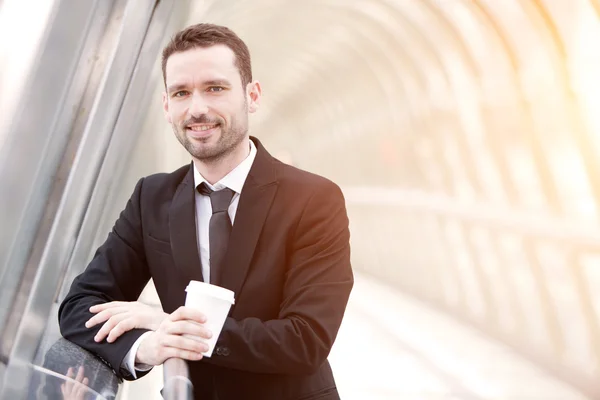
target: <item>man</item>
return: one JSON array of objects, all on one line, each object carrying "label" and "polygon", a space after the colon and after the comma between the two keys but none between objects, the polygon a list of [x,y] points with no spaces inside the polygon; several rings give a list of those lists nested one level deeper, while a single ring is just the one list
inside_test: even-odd
[{"label": "man", "polygon": [[[342,191],[325,178],[288,166],[271,157],[260,142],[248,134],[248,114],[258,110],[262,88],[252,77],[248,48],[229,28],[200,23],[176,34],[163,52],[162,66],[166,91],[163,96],[164,113],[180,142],[192,156],[193,162],[172,173],[142,177],[104,244],[100,247],[85,272],[76,278],[58,313],[63,336],[103,358],[122,378],[134,380],[172,356],[187,359],[196,399],[230,400],[340,399],[327,358],[336,337],[353,284],[350,256],[348,221]],[[234,291],[235,300],[210,358],[200,355],[208,348],[201,339],[213,335],[204,325],[206,318],[201,311],[183,307],[189,280],[205,281]],[[135,302],[150,278],[154,281],[164,313]]]}]

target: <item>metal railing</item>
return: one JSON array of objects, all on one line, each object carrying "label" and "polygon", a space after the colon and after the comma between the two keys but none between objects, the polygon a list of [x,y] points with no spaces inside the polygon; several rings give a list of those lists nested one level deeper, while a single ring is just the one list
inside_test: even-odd
[{"label": "metal railing", "polygon": [[595,224],[575,221],[539,212],[527,212],[491,204],[467,203],[451,197],[400,189],[348,187],[344,189],[348,204],[354,243],[354,265],[366,265],[367,271],[414,295],[472,323],[491,335],[511,345],[519,351],[593,397],[600,395],[596,383],[600,375],[600,296],[595,288],[600,284],[600,230]]},{"label": "metal railing", "polygon": [[[20,236],[11,231],[15,227],[31,236],[26,239],[33,241],[36,231],[32,224],[9,219],[5,231],[12,239],[4,243],[20,254],[23,262],[0,259],[0,291],[4,306],[0,312],[0,342],[4,367],[0,368],[0,398],[19,398],[33,377],[42,373],[34,358],[41,346],[45,329],[49,323],[50,309],[62,298],[61,285],[68,287],[74,276],[83,270],[93,249],[101,222],[109,218],[106,208],[115,195],[115,172],[122,170],[139,133],[138,125],[143,121],[152,83],[159,81],[160,73],[157,63],[162,45],[180,24],[187,11],[187,1],[116,0],[109,2],[92,2],[78,13],[68,1],[58,1],[53,20],[67,19],[82,26],[80,34],[65,35],[74,40],[91,28],[104,46],[98,66],[93,70],[102,75],[93,79],[87,77],[88,69],[77,69],[77,62],[93,62],[79,54],[89,55],[79,39],[66,49],[60,35],[72,24],[52,24],[50,30],[52,42],[46,41],[41,49],[53,66],[65,51],[69,54],[72,67],[65,72],[62,80],[48,79],[43,63],[35,72],[35,78],[45,82],[67,82],[75,69],[85,75],[72,84],[80,89],[88,79],[95,82],[82,109],[69,106],[70,113],[60,114],[62,123],[56,125],[56,132],[66,138],[75,124],[81,137],[65,157],[61,178],[67,182],[55,195],[61,200],[46,217],[47,231],[38,231],[34,250],[28,243],[17,240]],[[11,200],[23,203],[34,202],[42,208],[48,196],[31,195],[30,191],[16,192],[11,189]],[[55,107],[56,99],[38,102],[52,120],[62,108]],[[17,281],[23,274],[25,256],[33,251],[40,261],[30,260],[33,267],[21,282]],[[30,182],[35,188],[37,180],[22,180],[28,173],[12,174],[12,168],[0,177]],[[44,181],[50,185],[55,169],[29,165],[46,173]],[[10,135],[34,143],[15,128]],[[21,148],[10,148],[17,157],[25,157]],[[10,331],[3,329],[10,318]],[[55,154],[57,164],[63,150]],[[14,127],[23,114],[15,116]],[[24,159],[39,159],[28,154]],[[19,294],[20,302],[12,301]],[[8,206],[8,212],[16,211]]]},{"label": "metal railing", "polygon": [[[109,365],[93,354],[73,343],[63,338],[58,338],[45,353],[42,365],[28,365],[30,381],[27,387],[27,395],[21,392],[19,396],[32,399],[43,398],[54,399],[93,398],[99,400],[116,400],[121,381]],[[173,358],[166,360],[163,366],[163,374],[164,382],[161,394],[164,400],[191,400],[193,396],[193,386],[189,377],[189,370],[185,360]]]},{"label": "metal railing", "polygon": [[164,385],[161,394],[165,400],[187,400],[193,398],[193,387],[189,375],[189,370],[186,362],[181,359],[173,358],[165,361],[163,365],[163,369]]},{"label": "metal railing", "polygon": [[96,356],[64,338],[60,338],[47,350],[42,366],[31,365],[30,381],[27,389],[28,393],[27,398],[22,392],[18,398],[25,398],[35,399],[39,398],[58,399],[85,398],[93,398],[101,400],[112,400],[116,398],[120,381],[111,368]]}]

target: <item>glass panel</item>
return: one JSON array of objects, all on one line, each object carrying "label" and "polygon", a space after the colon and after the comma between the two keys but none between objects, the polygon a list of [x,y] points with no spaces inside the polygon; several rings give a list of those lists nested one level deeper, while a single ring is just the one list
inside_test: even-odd
[{"label": "glass panel", "polygon": [[600,100],[600,76],[598,72],[600,68],[600,50],[595,46],[600,40],[600,17],[589,0],[573,0],[568,2],[546,1],[545,5],[551,15],[560,36],[563,41],[567,57],[565,61],[567,65],[572,87],[577,97],[577,105],[585,116],[589,129],[587,133],[594,141],[598,153],[600,149],[600,117],[598,104]]},{"label": "glass panel", "polygon": [[445,233],[450,247],[454,253],[454,257],[450,260],[455,260],[457,267],[457,272],[462,286],[465,293],[465,304],[467,312],[481,321],[484,321],[487,310],[482,286],[475,270],[476,267],[466,244],[461,223],[453,220],[447,220],[445,223]]},{"label": "glass panel", "polygon": [[[471,2],[440,2],[439,6],[444,11],[448,19],[452,20],[462,39],[471,52],[474,62],[479,66],[477,70],[482,117],[482,131],[486,136],[486,141],[472,147],[478,156],[479,167],[484,178],[481,183],[486,187],[488,195],[493,199],[502,200],[506,197],[500,192],[502,188],[499,180],[505,173],[505,190],[510,190],[508,198],[518,197],[520,203],[539,212],[546,205],[544,199],[540,196],[542,192],[530,151],[526,149],[523,132],[525,128],[523,118],[524,109],[520,103],[520,96],[517,77],[511,63],[511,55],[489,19],[482,13],[480,8]],[[518,160],[518,166],[502,171],[504,162],[510,163],[511,159]],[[519,189],[516,193],[512,193],[514,184]]]},{"label": "glass panel", "polygon": [[501,233],[498,237],[498,242],[504,264],[507,269],[514,293],[518,300],[518,304],[522,307],[525,325],[522,330],[527,336],[521,339],[528,342],[540,350],[550,352],[552,344],[550,342],[545,319],[542,312],[543,308],[541,302],[539,291],[523,248],[522,239],[515,234]]},{"label": "glass panel", "polygon": [[561,331],[560,333],[564,339],[565,351],[563,355],[566,362],[572,366],[589,370],[595,366],[595,356],[590,345],[589,328],[585,320],[581,304],[570,269],[566,255],[565,250],[555,243],[541,243],[535,247],[543,270],[553,304],[552,308],[556,313]]},{"label": "glass panel", "polygon": [[[514,182],[524,209],[531,213],[541,213],[546,214],[549,212],[548,201],[544,196],[544,192],[530,149],[523,144],[513,141],[508,147],[507,156],[509,161],[508,165],[511,171]],[[501,125],[509,132],[518,132],[517,124],[511,123],[510,118],[505,118],[505,116],[498,115],[494,122]],[[513,109],[505,110],[503,113],[512,113]],[[499,122],[503,120],[506,122]]]},{"label": "glass panel", "polygon": [[436,281],[436,285],[433,289],[435,293],[432,293],[438,301],[455,308],[460,304],[460,287],[456,275],[455,267],[454,263],[448,261],[452,259],[450,254],[447,250],[446,243],[442,236],[443,234],[440,230],[440,224],[437,216],[433,214],[423,214],[421,223],[425,231],[423,235],[418,237],[421,247],[420,252],[427,257],[427,264],[429,265],[430,271]]},{"label": "glass panel", "polygon": [[583,279],[588,288],[588,293],[590,293],[596,317],[596,325],[600,320],[600,290],[597,289],[600,288],[600,252],[594,252],[581,255],[580,260],[582,269]]},{"label": "glass panel", "polygon": [[[600,40],[600,22],[599,17],[589,0],[576,0],[566,3],[546,0],[545,4],[560,37],[565,53],[564,63],[569,80],[569,89],[574,92],[575,98],[570,98],[566,95],[564,100],[569,102],[577,119],[582,118],[584,123],[571,128],[575,130],[571,135],[582,135],[585,144],[589,140],[595,148],[591,153],[581,152],[574,157],[587,157],[592,159],[586,161],[598,165],[596,160],[600,152],[600,109],[598,105],[600,101],[600,52],[596,45]],[[578,188],[574,188],[565,194],[565,201],[573,208],[573,212],[585,217],[597,217],[597,205],[592,200],[589,187],[589,178],[584,175],[585,182],[578,183]],[[582,175],[582,171],[577,174]],[[565,181],[569,178],[565,176]]]},{"label": "glass panel", "polygon": [[[60,0],[52,4],[53,8],[46,11],[52,15],[42,17],[48,24],[34,29],[36,39],[31,39],[26,33],[23,45],[34,46],[20,50],[28,55],[17,52],[15,64],[8,67],[23,67],[25,71],[3,71],[8,79],[19,81],[16,86],[8,85],[14,92],[9,92],[10,114],[3,115],[4,109],[0,108],[0,132],[1,139],[0,154],[0,186],[3,194],[11,193],[0,197],[0,299],[0,330],[4,329],[11,312],[24,304],[16,304],[19,294],[29,292],[43,245],[63,189],[66,176],[63,169],[72,163],[71,154],[65,155],[69,145],[76,147],[82,135],[81,130],[73,129],[77,117],[84,119],[87,113],[81,108],[90,97],[85,94],[87,82],[92,93],[94,85],[90,76],[93,64],[86,58],[98,56],[96,47],[106,22],[106,15],[112,4],[108,2],[101,6],[96,2],[79,2],[72,4]],[[5,14],[5,18],[21,18],[18,22],[25,27],[30,23],[28,17],[18,14]],[[12,38],[19,35],[22,30],[18,29],[5,36]],[[29,59],[29,67],[21,63],[20,56]],[[4,331],[1,335],[12,336],[12,332]],[[44,126],[44,134],[40,135],[40,126]],[[4,5],[3,14],[11,9]],[[44,44],[38,47],[35,43],[39,40]],[[8,352],[3,342],[3,353]],[[34,16],[36,22],[41,16]]]},{"label": "glass panel", "polygon": [[[546,25],[541,12],[535,5],[512,1],[498,2],[483,0],[487,8],[494,11],[495,16],[517,57],[520,81],[531,110],[534,123],[535,134],[546,152],[553,178],[559,187],[558,195],[567,214],[582,221],[595,220],[597,216],[587,173],[581,159],[581,155],[573,139],[573,130],[579,129],[576,112],[571,108],[575,105],[569,102],[569,95],[562,71],[565,60],[558,57],[560,45],[551,34],[552,27]],[[561,11],[561,18],[570,18],[573,14],[572,10],[565,14]],[[556,5],[562,2],[547,2]]]},{"label": "glass panel", "polygon": [[[28,74],[35,60],[39,45],[45,31],[56,0],[43,1],[32,8],[29,3],[18,0],[5,0],[0,2],[0,88],[3,88],[0,92],[0,150],[3,146],[4,140],[10,132],[6,129],[18,104],[17,98],[21,89],[26,83]],[[20,40],[13,40],[16,36]],[[21,21],[27,21],[26,25]]]},{"label": "glass panel", "polygon": [[492,293],[493,310],[489,310],[498,316],[498,322],[500,326],[505,332],[510,333],[515,330],[517,322],[512,307],[511,296],[511,288],[506,278],[504,267],[494,246],[489,230],[478,227],[471,228],[470,234],[474,249],[477,250],[478,262],[486,279],[489,284],[487,286]]},{"label": "glass panel", "polygon": [[89,375],[84,367],[75,366],[75,368],[70,367],[62,374],[40,367],[32,366],[32,383],[27,394],[27,399],[32,400],[112,400],[116,398],[116,394],[106,393],[100,393],[94,390],[89,385]]},{"label": "glass panel", "polygon": [[28,364],[16,366],[9,365],[10,371],[19,371],[18,375],[12,376],[13,380],[5,395],[10,395],[14,398],[36,400],[55,400],[59,399],[68,400],[111,400],[115,399],[118,391],[119,380],[110,368],[96,356],[63,338],[59,338],[52,343],[40,354],[41,358],[36,364]]}]

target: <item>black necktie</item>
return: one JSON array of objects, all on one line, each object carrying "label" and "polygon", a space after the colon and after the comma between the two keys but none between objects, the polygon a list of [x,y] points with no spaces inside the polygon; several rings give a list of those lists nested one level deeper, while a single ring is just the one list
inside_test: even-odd
[{"label": "black necktie", "polygon": [[210,282],[214,284],[219,281],[219,274],[226,253],[232,226],[228,211],[234,192],[228,188],[216,191],[211,190],[204,182],[196,188],[202,195],[206,195],[210,197],[212,208],[212,214],[209,225],[210,276]]}]

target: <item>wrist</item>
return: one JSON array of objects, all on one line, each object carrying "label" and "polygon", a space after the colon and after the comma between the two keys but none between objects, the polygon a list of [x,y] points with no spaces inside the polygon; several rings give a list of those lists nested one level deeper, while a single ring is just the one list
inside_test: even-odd
[{"label": "wrist", "polygon": [[141,342],[136,352],[135,357],[135,365],[153,366],[149,361],[147,356],[148,338],[154,335],[154,331],[150,331],[150,332]]}]

